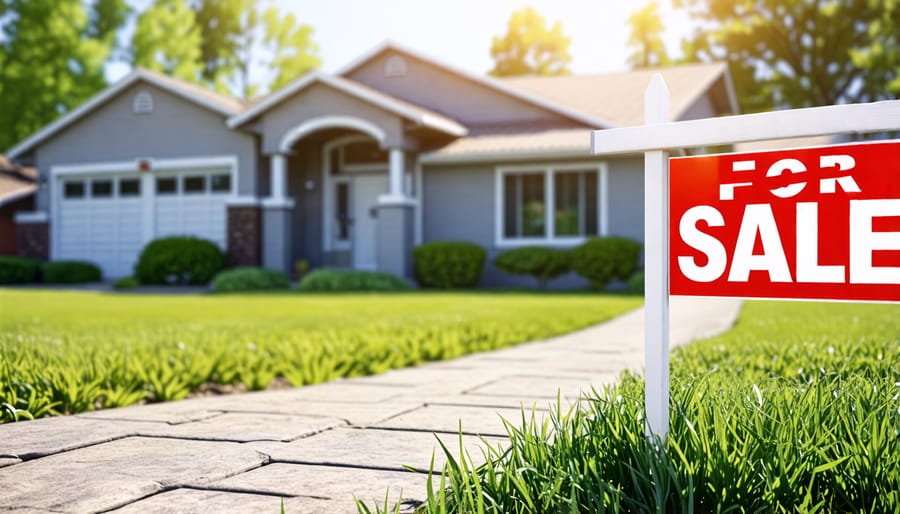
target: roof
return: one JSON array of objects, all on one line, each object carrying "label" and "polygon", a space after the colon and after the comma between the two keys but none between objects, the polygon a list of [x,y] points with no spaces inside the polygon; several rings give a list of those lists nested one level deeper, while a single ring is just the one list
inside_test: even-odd
[{"label": "roof", "polygon": [[474,74],[427,56],[422,55],[414,50],[391,41],[385,41],[338,71],[337,75],[346,76],[383,52],[391,50],[428,63],[443,69],[453,74],[503,94],[584,124],[593,128],[613,128],[612,124],[606,119],[597,117],[592,114],[545,96],[536,94],[523,88],[512,87],[505,81],[482,75]]},{"label": "roof", "polygon": [[826,136],[815,136],[795,138],[765,140],[759,141],[738,143],[734,145],[734,152],[755,152],[781,149],[815,147],[842,143],[847,141],[846,136],[836,135],[828,135]]},{"label": "roof", "polygon": [[26,197],[34,193],[37,188],[37,170],[33,168],[17,166],[11,163],[4,157],[0,154],[0,207],[7,204]]},{"label": "roof", "polygon": [[458,137],[467,134],[467,129],[455,120],[420,106],[410,103],[356,82],[341,77],[328,75],[318,71],[313,71],[249,107],[245,111],[230,118],[227,125],[231,128],[239,127],[314,84],[322,84],[367,102],[399,116],[410,120],[420,125]]},{"label": "roof", "polygon": [[77,121],[101,105],[107,102],[135,83],[143,81],[219,114],[230,117],[245,108],[242,102],[206,89],[200,86],[142,68],[138,68],[76,108],[62,116],[7,151],[8,158],[18,157]]},{"label": "roof", "polygon": [[458,139],[435,151],[423,155],[421,159],[424,163],[452,163],[487,161],[499,158],[506,160],[513,158],[521,159],[540,158],[591,157],[591,129],[583,129],[554,129],[532,132],[476,135]]},{"label": "roof", "polygon": [[[502,79],[508,86],[548,100],[597,118],[607,120],[614,127],[641,125],[644,119],[644,93],[654,73],[661,73],[670,92],[670,119],[677,120],[711,87],[721,78],[727,79],[727,65],[723,63],[693,64],[598,75],[580,75],[545,77],[519,77]],[[730,100],[732,110],[737,109]]]}]

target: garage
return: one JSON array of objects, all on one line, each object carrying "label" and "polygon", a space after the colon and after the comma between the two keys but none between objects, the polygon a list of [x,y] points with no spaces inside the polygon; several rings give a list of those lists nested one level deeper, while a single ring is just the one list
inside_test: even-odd
[{"label": "garage", "polygon": [[164,169],[157,172],[142,172],[60,175],[55,231],[54,260],[83,260],[99,265],[106,279],[131,275],[139,254],[148,242],[159,237],[178,235],[188,235],[210,240],[225,251],[227,238],[226,200],[232,195],[232,174],[229,168],[186,169]]}]

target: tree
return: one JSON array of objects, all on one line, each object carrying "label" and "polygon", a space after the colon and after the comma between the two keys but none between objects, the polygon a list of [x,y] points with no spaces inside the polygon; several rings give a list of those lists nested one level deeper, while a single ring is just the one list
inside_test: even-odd
[{"label": "tree", "polygon": [[132,42],[133,48],[132,64],[163,73],[192,82],[200,82],[203,69],[201,46],[201,31],[196,22],[196,15],[187,5],[184,0],[156,0],[153,5],[139,15]]},{"label": "tree", "polygon": [[249,70],[244,58],[253,47],[258,26],[258,15],[257,0],[192,0],[191,6],[195,13],[195,19],[201,33],[201,58],[203,65],[202,77],[204,82],[220,90],[227,88],[225,82],[237,78],[242,81],[236,88],[246,96],[250,93]]},{"label": "tree", "polygon": [[561,22],[557,21],[548,29],[544,17],[530,6],[513,13],[509,20],[506,36],[492,38],[491,55],[495,62],[494,68],[489,73],[495,76],[540,75],[565,75],[571,73],[568,68],[571,58],[568,49],[572,39],[563,34]]},{"label": "tree", "polygon": [[627,22],[631,29],[628,44],[633,49],[627,60],[628,64],[635,68],[644,68],[667,65],[671,62],[661,36],[664,30],[664,26],[659,13],[659,3],[653,0],[643,8],[630,15]]},{"label": "tree", "polygon": [[285,15],[272,6],[264,12],[262,16],[266,34],[264,41],[273,56],[270,67],[278,71],[271,85],[271,89],[278,89],[312,69],[316,68],[322,64],[318,54],[318,45],[312,41],[313,28],[308,25],[298,23],[293,14],[289,13]]},{"label": "tree", "polygon": [[892,0],[676,0],[676,6],[685,8],[701,27],[694,36],[685,42],[686,57],[692,61],[727,60],[742,110],[751,112],[780,107],[800,107],[828,105],[845,102],[863,102],[894,98],[900,93],[900,6]]},{"label": "tree", "polygon": [[96,1],[90,8],[78,0],[0,0],[0,102],[0,149],[5,149],[26,137],[99,91],[106,85],[103,69],[104,62],[109,58],[115,42],[114,34],[124,21],[127,12],[119,2]]}]

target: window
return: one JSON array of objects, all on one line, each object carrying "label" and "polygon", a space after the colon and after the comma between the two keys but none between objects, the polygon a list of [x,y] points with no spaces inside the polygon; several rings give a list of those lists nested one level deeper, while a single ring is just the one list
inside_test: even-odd
[{"label": "window", "polygon": [[342,241],[348,241],[350,226],[352,219],[350,215],[349,196],[349,183],[345,182],[340,182],[336,184],[336,204],[338,227],[337,240]]},{"label": "window", "polygon": [[211,192],[226,192],[226,193],[231,191],[231,176],[227,174],[221,174],[217,175],[213,175],[210,177],[211,187]]},{"label": "window", "polygon": [[177,194],[177,181],[175,177],[158,177],[156,181],[156,193],[160,195]]},{"label": "window", "polygon": [[497,240],[497,244],[575,242],[601,233],[601,201],[599,195],[601,179],[605,169],[603,165],[579,166],[567,165],[540,169],[498,169]]},{"label": "window", "polygon": [[68,199],[79,198],[83,198],[85,195],[85,185],[83,181],[66,181],[64,184],[64,197]]},{"label": "window", "polygon": [[92,198],[107,198],[112,197],[112,180],[93,180],[91,183],[91,194]]},{"label": "window", "polygon": [[205,188],[206,176],[184,176],[183,189],[184,193],[188,194],[193,193],[193,194],[205,192]]},{"label": "window", "polygon": [[140,179],[121,179],[119,182],[119,197],[129,197],[140,196]]}]

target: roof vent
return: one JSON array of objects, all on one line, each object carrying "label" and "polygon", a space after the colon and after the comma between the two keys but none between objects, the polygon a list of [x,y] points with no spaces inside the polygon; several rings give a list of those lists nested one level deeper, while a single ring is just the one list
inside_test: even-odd
[{"label": "roof vent", "polygon": [[384,68],[384,73],[385,77],[401,77],[407,75],[407,63],[403,58],[397,55],[392,55],[387,61]]},{"label": "roof vent", "polygon": [[134,96],[132,108],[134,114],[148,114],[153,112],[154,106],[152,95],[146,91],[141,91]]}]

